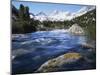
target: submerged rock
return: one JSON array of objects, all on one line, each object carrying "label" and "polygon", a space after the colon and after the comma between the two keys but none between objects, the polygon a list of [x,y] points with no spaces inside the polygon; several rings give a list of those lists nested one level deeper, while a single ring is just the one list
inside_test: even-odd
[{"label": "submerged rock", "polygon": [[68,30],[68,32],[76,35],[84,35],[85,33],[82,27],[81,27],[77,24],[73,24]]},{"label": "submerged rock", "polygon": [[94,49],[95,48],[92,44],[84,43],[80,45],[82,46],[82,48]]},{"label": "submerged rock", "polygon": [[[50,60],[49,60],[43,64],[36,72],[52,72],[52,71],[60,71],[60,70],[70,70],[70,69],[74,69],[76,64],[73,63],[79,62],[82,59],[82,56],[79,53],[75,53],[73,52],[73,53],[67,53],[58,57]],[[70,64],[71,64],[71,65]],[[73,65],[72,64],[73,64]],[[70,65],[70,66],[69,65]],[[70,67],[71,66],[71,67]],[[65,67],[65,68],[64,68]]]}]

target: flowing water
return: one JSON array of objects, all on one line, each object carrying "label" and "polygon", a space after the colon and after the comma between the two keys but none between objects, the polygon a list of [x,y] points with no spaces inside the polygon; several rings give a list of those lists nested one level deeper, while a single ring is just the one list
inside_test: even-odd
[{"label": "flowing water", "polygon": [[70,34],[64,30],[55,30],[53,31],[39,31],[31,33],[20,35],[21,34],[16,34],[16,37],[12,38],[12,72],[15,73],[31,73],[36,71],[42,64],[48,60],[56,57],[65,53],[66,53],[71,50],[76,50],[77,52],[80,48],[79,49],[79,45],[86,42],[86,40],[85,36],[74,35]]}]

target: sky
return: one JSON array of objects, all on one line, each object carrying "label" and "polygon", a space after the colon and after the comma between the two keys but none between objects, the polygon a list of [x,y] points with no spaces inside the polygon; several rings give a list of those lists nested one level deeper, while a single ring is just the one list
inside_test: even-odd
[{"label": "sky", "polygon": [[51,12],[55,10],[61,11],[64,11],[71,12],[71,13],[79,11],[82,7],[87,6],[85,5],[80,5],[66,4],[61,4],[49,3],[45,3],[41,2],[43,3],[36,2],[32,2],[18,1],[12,1],[12,3],[18,10],[21,3],[22,4],[25,6],[28,6],[29,8],[29,12],[36,14],[40,12],[43,12],[47,14],[53,13]]}]

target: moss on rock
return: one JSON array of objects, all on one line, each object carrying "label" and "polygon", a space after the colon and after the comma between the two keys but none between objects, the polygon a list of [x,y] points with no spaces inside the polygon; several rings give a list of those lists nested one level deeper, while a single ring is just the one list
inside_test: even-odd
[{"label": "moss on rock", "polygon": [[66,64],[69,65],[71,63],[75,63],[83,57],[78,53],[73,53],[75,52],[71,53],[67,53],[65,54],[50,60],[49,60],[42,65],[37,71],[38,72],[50,72],[59,70],[61,67],[62,66]]}]

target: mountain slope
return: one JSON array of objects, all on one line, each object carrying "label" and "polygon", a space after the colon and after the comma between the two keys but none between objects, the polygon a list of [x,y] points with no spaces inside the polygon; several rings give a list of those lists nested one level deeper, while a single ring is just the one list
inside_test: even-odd
[{"label": "mountain slope", "polygon": [[[17,9],[16,8],[13,4],[12,7],[12,29],[13,31],[11,32],[16,33],[25,33],[37,31],[39,30],[40,31],[44,30],[44,31],[48,30],[61,29],[67,29],[73,25],[73,24],[77,24],[84,28],[86,32],[87,31],[89,34],[87,35],[91,35],[89,36],[95,38],[96,28],[96,11],[95,6],[91,7],[93,6],[89,7],[85,7],[74,13],[67,12],[61,11],[56,10],[51,13],[48,15],[43,12],[40,12],[36,14],[32,13],[29,12],[29,9],[27,10],[28,14],[27,13],[23,14],[22,13],[22,12],[19,13],[20,10],[21,12],[21,8]],[[23,16],[27,16],[31,18],[26,18]],[[25,8],[27,7],[23,6],[24,9],[27,9]],[[25,12],[24,10],[23,12]],[[22,19],[21,17],[22,15]]]},{"label": "mountain slope", "polygon": [[43,21],[49,20],[50,21],[61,21],[72,20],[74,18],[81,16],[94,9],[95,9],[95,6],[84,6],[84,7],[77,11],[78,12],[72,12],[74,13],[67,11],[63,11],[55,10],[51,12],[51,13],[47,15],[45,11],[45,14],[43,11],[36,14],[35,17],[32,17],[36,20]]},{"label": "mountain slope", "polygon": [[92,10],[83,15],[73,19],[72,22],[75,23],[79,24],[80,26],[84,28],[87,33],[87,36],[88,34],[90,38],[95,39],[96,39],[96,9]]}]

